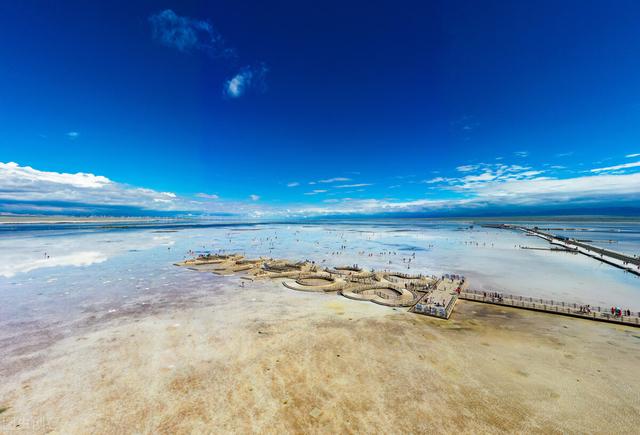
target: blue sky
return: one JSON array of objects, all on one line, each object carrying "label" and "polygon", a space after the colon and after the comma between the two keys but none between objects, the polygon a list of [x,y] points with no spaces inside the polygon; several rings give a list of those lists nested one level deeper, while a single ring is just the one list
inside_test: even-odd
[{"label": "blue sky", "polygon": [[426,212],[441,210],[481,210],[636,206],[640,205],[640,3],[632,1],[570,1],[322,2],[266,1],[164,2],[37,2],[29,0],[5,4],[0,19],[0,57],[0,212],[110,213],[163,212],[184,211],[289,216],[339,213]]}]

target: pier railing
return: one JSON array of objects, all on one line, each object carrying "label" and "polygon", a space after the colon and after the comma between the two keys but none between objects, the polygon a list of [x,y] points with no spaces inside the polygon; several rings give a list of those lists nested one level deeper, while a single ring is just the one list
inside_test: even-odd
[{"label": "pier railing", "polygon": [[447,320],[451,314],[456,303],[458,298],[458,294],[454,294],[449,301],[445,309],[446,316]]},{"label": "pier railing", "polygon": [[601,311],[599,307],[590,307],[590,311],[585,311],[585,305],[552,300],[525,297],[525,296],[497,294],[488,292],[483,292],[475,290],[466,290],[459,295],[461,299],[527,309],[551,313],[560,314],[588,319],[597,320],[629,325],[640,326],[640,313],[632,311],[631,315],[622,315],[618,316],[607,311]]}]

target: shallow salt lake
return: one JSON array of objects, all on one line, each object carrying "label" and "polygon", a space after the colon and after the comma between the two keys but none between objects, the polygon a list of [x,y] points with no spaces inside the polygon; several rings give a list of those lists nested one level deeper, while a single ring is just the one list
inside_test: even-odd
[{"label": "shallow salt lake", "polygon": [[[109,314],[161,300],[187,299],[221,289],[238,277],[221,277],[189,271],[171,265],[187,256],[189,250],[200,252],[240,252],[250,257],[265,256],[295,260],[311,259],[322,266],[356,264],[364,268],[388,269],[438,275],[452,273],[466,275],[474,289],[493,291],[603,306],[615,305],[640,311],[640,278],[587,257],[568,253],[521,249],[520,246],[548,248],[545,241],[512,231],[489,229],[458,222],[388,222],[294,224],[269,224],[191,228],[172,231],[157,229],[101,229],[97,227],[19,231],[5,231],[0,234],[0,326],[11,332],[22,325],[63,324],[94,314]],[[628,252],[640,252],[640,242],[635,232],[616,231],[615,226],[609,225],[597,235],[602,239],[615,240]],[[578,224],[563,224],[567,228],[576,228]]]}]

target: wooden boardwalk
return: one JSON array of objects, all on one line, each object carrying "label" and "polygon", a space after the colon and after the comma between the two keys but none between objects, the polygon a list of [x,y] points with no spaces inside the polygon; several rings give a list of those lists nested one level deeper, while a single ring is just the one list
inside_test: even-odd
[{"label": "wooden boardwalk", "polygon": [[548,313],[619,324],[629,326],[640,327],[640,313],[636,312],[632,312],[630,316],[616,316],[604,307],[590,307],[590,312],[584,312],[581,308],[581,304],[569,303],[559,301],[534,298],[522,296],[501,294],[500,297],[494,296],[489,292],[465,289],[459,296],[460,299],[478,302],[524,309]]},{"label": "wooden boardwalk", "polygon": [[553,234],[541,231],[537,228],[530,228],[518,225],[502,224],[489,224],[484,226],[490,228],[504,229],[521,231],[530,236],[538,237],[548,242],[552,245],[560,247],[558,250],[565,250],[585,255],[599,261],[624,270],[633,274],[640,276],[640,257],[627,255],[622,253],[599,247],[575,239],[558,236]]}]

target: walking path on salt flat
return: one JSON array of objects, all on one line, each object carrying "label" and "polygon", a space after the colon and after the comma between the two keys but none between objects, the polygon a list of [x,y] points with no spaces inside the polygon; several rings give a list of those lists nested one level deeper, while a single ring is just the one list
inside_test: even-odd
[{"label": "walking path on salt flat", "polygon": [[617,316],[611,313],[610,309],[606,307],[594,307],[590,305],[588,309],[584,306],[573,303],[567,303],[562,301],[548,300],[512,295],[508,295],[465,289],[459,295],[460,299],[490,304],[507,306],[543,312],[587,319],[640,327],[640,312],[631,312],[630,315],[623,315]]}]

